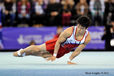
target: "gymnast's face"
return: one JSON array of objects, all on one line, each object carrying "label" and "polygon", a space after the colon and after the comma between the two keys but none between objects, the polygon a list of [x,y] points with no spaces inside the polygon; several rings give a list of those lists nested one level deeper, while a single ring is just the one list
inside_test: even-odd
[{"label": "gymnast's face", "polygon": [[82,34],[85,33],[86,29],[86,28],[78,24],[78,28],[77,29],[78,33]]}]

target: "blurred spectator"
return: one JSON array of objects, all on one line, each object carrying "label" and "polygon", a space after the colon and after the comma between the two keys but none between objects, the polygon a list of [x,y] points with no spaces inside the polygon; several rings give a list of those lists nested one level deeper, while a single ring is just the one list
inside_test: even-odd
[{"label": "blurred spectator", "polygon": [[114,39],[114,14],[111,19],[111,24],[110,22],[111,26],[110,31],[112,35],[112,39]]},{"label": "blurred spectator", "polygon": [[110,22],[112,23],[111,24],[112,26],[110,30],[111,33],[113,38],[114,38],[114,20]]},{"label": "blurred spectator", "polygon": [[80,1],[76,4],[78,5],[75,5],[73,11],[72,12],[72,16],[71,21],[72,25],[76,24],[76,20],[79,16],[84,15],[88,15],[88,8],[89,10],[88,5],[86,1],[87,0],[78,0]]},{"label": "blurred spectator", "polygon": [[2,14],[3,2],[0,0],[0,50],[3,49],[2,36],[2,29],[1,31],[2,27]]},{"label": "blurred spectator", "polygon": [[[44,2],[47,6],[49,4],[49,0],[44,0]],[[54,0],[58,3],[60,3],[62,1],[60,0]]]},{"label": "blurred spectator", "polygon": [[[76,6],[77,4],[80,0],[74,0],[75,4]],[[86,0],[86,1],[89,6],[90,1],[91,0]]]},{"label": "blurred spectator", "polygon": [[110,25],[105,26],[105,32],[103,36],[102,35],[102,40],[105,40],[105,49],[108,50],[113,50],[114,52],[114,46],[111,46],[111,41],[114,40],[114,18],[112,16],[111,19]]},{"label": "blurred spectator", "polygon": [[2,26],[2,12],[3,4],[0,0],[0,29]]},{"label": "blurred spectator", "polygon": [[46,9],[49,2],[49,0],[44,0],[44,4],[46,5],[45,7]]},{"label": "blurred spectator", "polygon": [[106,0],[105,3],[105,10],[104,19],[104,23],[105,25],[109,25],[111,21],[111,16],[114,16],[114,0]]},{"label": "blurred spectator", "polygon": [[104,0],[91,0],[90,3],[90,7],[89,5],[91,14],[92,15],[93,25],[102,25],[103,23],[104,10],[105,8],[104,4]]},{"label": "blurred spectator", "polygon": [[62,11],[62,25],[65,26],[69,26],[70,24],[72,13],[72,12],[74,5],[74,1],[72,0],[62,0],[62,2],[61,2],[63,6]]},{"label": "blurred spectator", "polygon": [[57,3],[59,3],[63,0],[56,0]]},{"label": "blurred spectator", "polygon": [[89,6],[90,1],[91,0],[86,0],[86,1]]},{"label": "blurred spectator", "polygon": [[32,22],[34,26],[38,26],[38,27],[43,25],[44,23],[45,16],[45,12],[44,9],[45,5],[43,1],[44,0],[36,0],[34,3],[33,1],[32,10],[33,8],[32,13],[32,21],[34,22]]},{"label": "blurred spectator", "polygon": [[17,9],[18,15],[19,23],[23,25],[20,25],[26,27],[24,26],[29,26],[25,24],[28,24],[26,23],[30,24],[29,21],[30,23],[29,19],[30,21],[30,10],[31,6],[29,1],[27,0],[22,0],[18,2],[17,5]]},{"label": "blurred spectator", "polygon": [[78,0],[74,0],[75,4],[76,6],[79,1],[80,0]]},{"label": "blurred spectator", "polygon": [[76,6],[77,15],[79,16],[83,15],[87,15],[88,13],[88,5],[86,1],[87,0],[80,0],[80,2],[78,2],[78,4]]},{"label": "blurred spectator", "polygon": [[15,17],[16,11],[16,3],[12,0],[4,0],[3,7],[3,26],[13,26],[14,24]]},{"label": "blurred spectator", "polygon": [[49,26],[60,25],[61,23],[61,15],[62,5],[61,4],[56,2],[56,0],[49,0],[49,5],[48,3],[46,11],[47,17],[47,23]]}]

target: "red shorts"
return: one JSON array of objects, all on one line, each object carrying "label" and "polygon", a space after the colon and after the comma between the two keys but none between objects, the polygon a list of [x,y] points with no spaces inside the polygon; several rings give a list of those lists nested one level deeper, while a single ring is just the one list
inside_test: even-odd
[{"label": "red shorts", "polygon": [[[45,42],[46,46],[46,50],[53,55],[54,51],[54,49],[56,42],[58,38],[56,38]],[[70,52],[71,51],[67,50],[64,48],[60,46],[59,50],[58,51],[57,58],[59,58],[65,55],[65,54]]]}]

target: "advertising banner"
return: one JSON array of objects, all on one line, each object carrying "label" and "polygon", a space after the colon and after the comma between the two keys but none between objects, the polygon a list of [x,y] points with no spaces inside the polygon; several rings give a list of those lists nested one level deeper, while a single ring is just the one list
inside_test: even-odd
[{"label": "advertising banner", "polygon": [[102,35],[103,37],[104,31],[104,27],[100,27],[96,26],[97,27],[93,26],[91,27],[89,27],[88,30],[91,36],[91,40],[89,44],[88,43],[85,49],[104,49],[105,47],[105,41],[101,40]]},{"label": "advertising banner", "polygon": [[[4,49],[17,49],[24,48],[30,45],[29,44],[33,39],[37,45],[39,45],[43,43],[48,40],[52,39],[56,33],[56,29],[58,28],[54,27],[47,27],[35,28],[31,27],[27,28],[17,28],[11,27],[13,28],[3,28],[2,32],[3,38],[2,36],[3,40]],[[88,29],[91,36],[91,40],[92,39],[90,43],[87,45],[85,49],[104,49],[104,41],[101,40],[101,38],[104,32],[104,27],[89,27]]]},{"label": "advertising banner", "polygon": [[37,45],[41,44],[48,40],[52,39],[53,37],[56,33],[56,27],[50,27],[52,28],[48,27],[44,27],[46,28],[3,28],[3,39],[4,49],[15,49],[24,48],[30,45],[29,44],[33,39]]}]

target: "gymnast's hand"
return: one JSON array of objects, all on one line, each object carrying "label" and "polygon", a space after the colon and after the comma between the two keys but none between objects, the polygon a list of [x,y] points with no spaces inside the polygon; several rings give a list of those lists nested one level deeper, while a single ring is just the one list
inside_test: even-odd
[{"label": "gymnast's hand", "polygon": [[51,61],[49,60],[53,61],[57,58],[54,56],[50,56],[52,57],[48,57],[47,60],[47,61]]},{"label": "gymnast's hand", "polygon": [[77,64],[70,61],[67,61],[67,64]]}]

